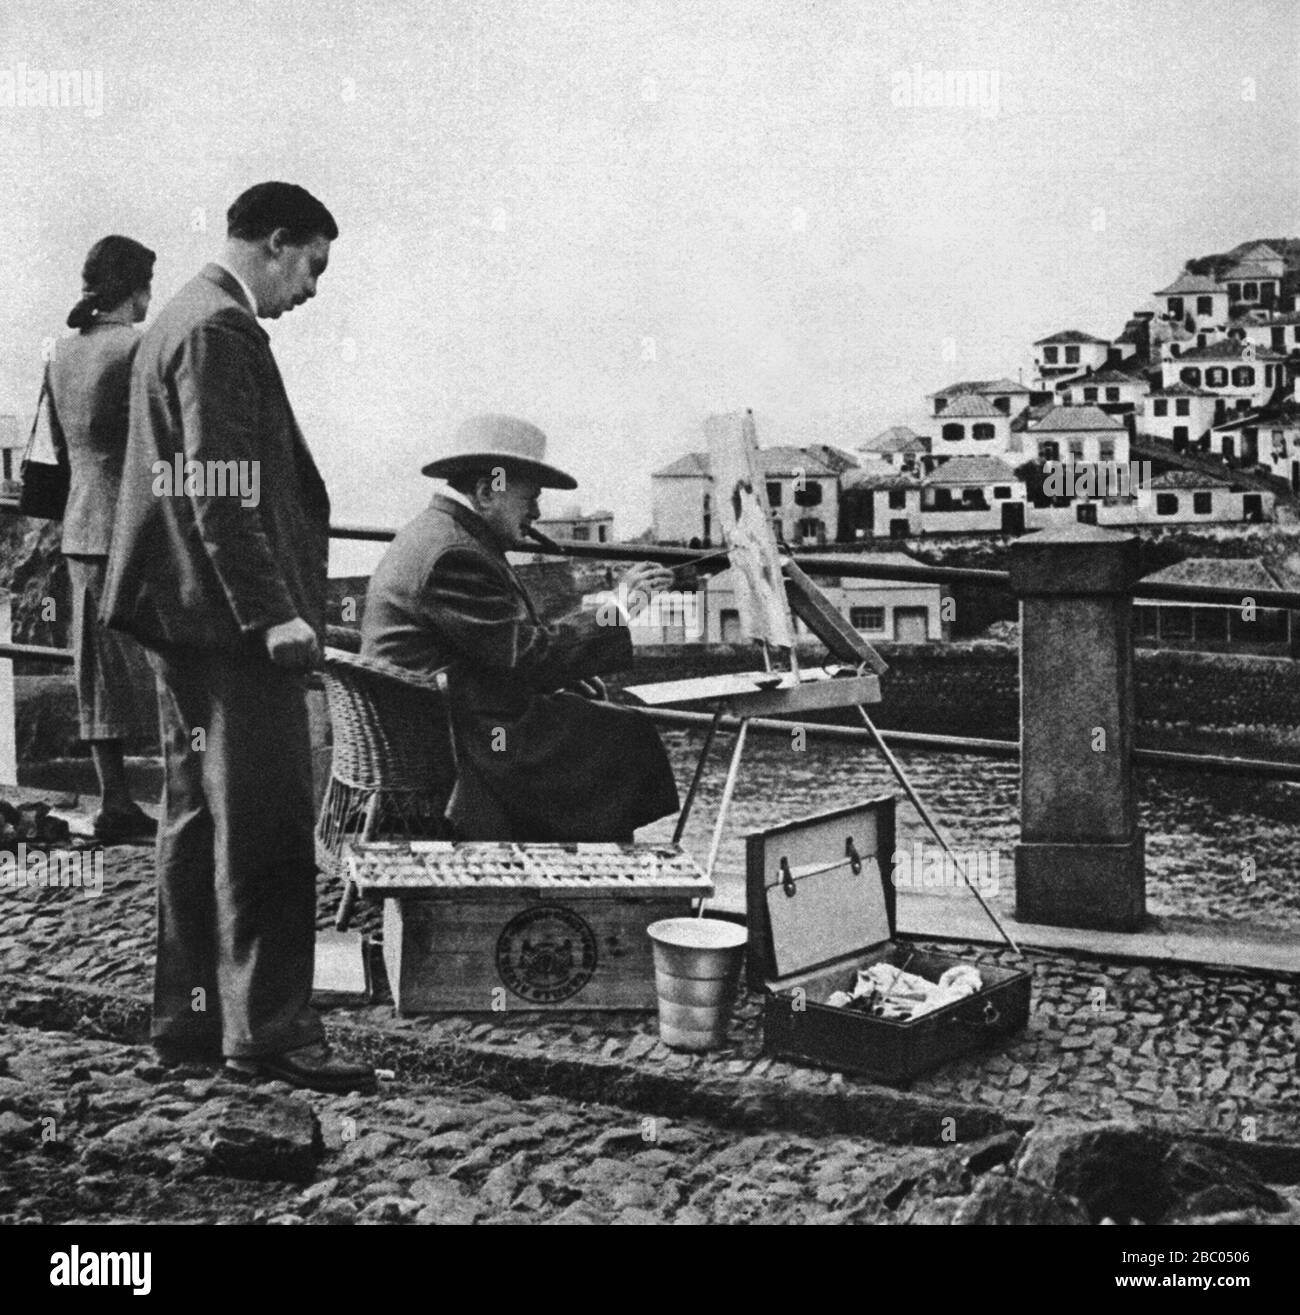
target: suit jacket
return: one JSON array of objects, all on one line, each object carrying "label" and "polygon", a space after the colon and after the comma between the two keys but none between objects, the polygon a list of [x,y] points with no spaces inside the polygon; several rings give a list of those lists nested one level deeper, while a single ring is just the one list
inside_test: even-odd
[{"label": "suit jacket", "polygon": [[[323,632],[328,553],[329,502],[325,487],[296,422],[266,335],[233,278],[217,265],[208,265],[175,296],[141,338],[132,373],[129,435],[102,610],[107,623],[148,643],[241,651],[257,645],[259,631],[299,616]],[[198,493],[168,486],[178,456],[186,462],[258,463],[259,502],[252,506],[208,481]]]},{"label": "suit jacket", "polygon": [[70,468],[70,484],[62,531],[62,551],[67,554],[101,556],[109,551],[127,440],[131,367],[140,339],[135,329],[123,324],[109,323],[91,326],[74,337],[60,339],[47,371],[50,430],[55,447],[65,455]]},{"label": "suit jacket", "polygon": [[[677,794],[670,767],[654,727],[638,713],[561,691],[568,682],[630,666],[633,648],[627,627],[599,625],[593,615],[577,614],[553,625],[544,623],[486,523],[471,510],[438,495],[428,509],[398,533],[369,582],[362,629],[362,653],[425,673],[448,668],[448,699],[461,764],[493,795],[508,816],[511,835],[468,837],[567,841],[627,839],[635,827],[676,810]],[[459,789],[449,812],[453,822],[462,823],[469,815]]]}]

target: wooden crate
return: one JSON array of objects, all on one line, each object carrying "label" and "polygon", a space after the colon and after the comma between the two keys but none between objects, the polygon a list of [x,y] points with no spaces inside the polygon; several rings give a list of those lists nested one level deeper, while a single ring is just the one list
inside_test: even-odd
[{"label": "wooden crate", "polygon": [[353,844],[343,851],[352,876],[362,894],[384,899],[384,958],[398,1013],[654,1009],[656,1005],[652,948],[646,929],[657,919],[691,914],[693,901],[714,892],[689,855],[670,844],[523,844],[492,842],[407,841]]},{"label": "wooden crate", "polygon": [[1028,1025],[1031,979],[1029,974],[990,964],[977,965],[985,986],[976,994],[909,1021],[883,1019],[825,1003],[832,991],[851,991],[858,969],[883,961],[935,982],[949,968],[967,961],[951,955],[924,952],[895,942],[895,894],[890,877],[895,844],[894,797],[884,797],[747,836],[747,890],[750,986],[764,993],[764,1051],[781,1058],[901,1083],[968,1053],[994,1045]]}]

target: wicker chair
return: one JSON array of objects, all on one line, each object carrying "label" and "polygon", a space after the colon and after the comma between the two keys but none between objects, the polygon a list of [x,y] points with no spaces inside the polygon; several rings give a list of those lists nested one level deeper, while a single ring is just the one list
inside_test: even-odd
[{"label": "wicker chair", "polygon": [[342,849],[348,841],[384,838],[448,838],[451,832],[443,814],[456,781],[456,768],[441,678],[426,676],[335,648],[326,649],[323,676],[333,734],[332,767],[316,830],[317,861],[322,871],[344,883],[335,925],[344,930],[355,905],[356,892],[343,866]]}]

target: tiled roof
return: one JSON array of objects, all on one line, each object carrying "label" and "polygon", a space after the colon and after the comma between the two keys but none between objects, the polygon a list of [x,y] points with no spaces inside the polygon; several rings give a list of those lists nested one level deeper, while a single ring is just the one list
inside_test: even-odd
[{"label": "tiled roof", "polygon": [[880,453],[925,453],[929,450],[927,441],[907,426],[893,426],[861,444],[858,450],[863,452]]},{"label": "tiled roof", "polygon": [[946,421],[951,418],[998,418],[1007,419],[1006,415],[985,398],[974,394],[970,395],[960,395],[935,418],[940,421]]},{"label": "tiled roof", "polygon": [[975,391],[983,395],[1004,394],[1031,394],[1034,390],[1017,381],[1005,377],[983,384]]},{"label": "tiled roof", "polygon": [[1108,430],[1122,430],[1126,427],[1120,418],[1110,415],[1091,405],[1078,406],[1055,406],[1040,420],[1029,427],[1032,433],[1045,432]]},{"label": "tiled roof", "polygon": [[1231,486],[1229,481],[1218,476],[1189,470],[1173,470],[1154,477],[1148,486],[1154,489],[1194,489],[1227,488]]},{"label": "tiled roof", "polygon": [[1282,255],[1266,243],[1255,243],[1246,250],[1240,253],[1239,259],[1243,262],[1262,261],[1280,261],[1284,259]]},{"label": "tiled roof", "polygon": [[1013,483],[1017,480],[1013,470],[998,458],[986,456],[964,456],[953,458],[941,465],[923,481],[927,485],[951,485]]},{"label": "tiled roof", "polygon": [[1077,330],[1065,330],[1036,341],[1033,346],[1060,344],[1086,344],[1109,345],[1109,340],[1101,339]]},{"label": "tiled roof", "polygon": [[1223,277],[1225,282],[1232,281],[1261,281],[1276,280],[1280,277],[1271,271],[1264,265],[1251,262],[1243,262],[1230,269]]},{"label": "tiled roof", "polygon": [[1207,275],[1197,275],[1183,271],[1172,285],[1154,293],[1155,296],[1202,294],[1227,291],[1218,281]]},{"label": "tiled roof", "polygon": [[921,484],[920,478],[910,473],[889,471],[877,472],[866,469],[860,469],[846,474],[843,478],[843,490],[848,491],[857,489],[870,490],[888,490],[904,488],[919,488]]},{"label": "tiled roof", "polygon": [[[1173,362],[1180,363],[1191,361],[1222,360],[1240,360],[1247,351],[1247,344],[1240,340],[1224,340],[1198,347],[1190,348],[1182,352],[1180,356],[1173,358]],[[1280,361],[1285,359],[1284,355],[1262,347],[1250,346],[1254,359],[1264,361]]]},{"label": "tiled roof", "polygon": [[1207,585],[1248,591],[1259,590],[1289,589],[1291,585],[1277,578],[1261,558],[1189,558],[1144,577],[1142,582]]},{"label": "tiled roof", "polygon": [[1065,388],[1076,386],[1089,386],[1094,384],[1127,385],[1141,384],[1145,381],[1115,368],[1108,368],[1097,371],[1090,375],[1079,375],[1066,380],[1055,381],[1055,387],[1058,391]]},{"label": "tiled roof", "polygon": [[973,381],[959,381],[927,396],[932,399],[944,398],[980,392],[989,381],[981,380]]}]

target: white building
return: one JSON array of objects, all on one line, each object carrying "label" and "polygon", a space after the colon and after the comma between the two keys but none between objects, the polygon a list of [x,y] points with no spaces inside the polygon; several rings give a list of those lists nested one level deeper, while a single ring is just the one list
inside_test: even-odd
[{"label": "white building", "polygon": [[[777,539],[797,545],[821,545],[834,541],[838,530],[840,476],[858,465],[851,455],[824,444],[803,448],[780,446],[762,449],[759,454],[765,477],[765,490]],[[688,453],[652,475],[652,525],[656,542],[686,544],[696,540],[705,545],[721,538],[707,453]]]},{"label": "white building", "polygon": [[865,467],[883,468],[899,471],[920,469],[923,460],[930,452],[931,440],[923,436],[906,426],[893,426],[861,444],[855,451]]},{"label": "white building", "polygon": [[1275,498],[1272,493],[1233,489],[1227,480],[1187,470],[1176,470],[1156,476],[1137,499],[1139,521],[1148,524],[1260,521],[1273,519]]},{"label": "white building", "polygon": [[543,517],[536,522],[536,526],[542,533],[559,542],[590,543],[603,544],[613,542],[613,512],[606,510],[598,510],[589,514],[583,514],[576,508],[571,508],[566,515],[554,517]]},{"label": "white building", "polygon": [[1023,435],[1025,460],[1070,462],[1075,464],[1115,463],[1126,465],[1129,460],[1129,442],[1127,428],[1119,417],[1110,415],[1091,405],[1055,406],[1040,419],[1030,424]]},{"label": "white building", "polygon": [[1050,387],[1052,380],[1077,375],[1087,370],[1098,370],[1107,363],[1111,346],[1110,342],[1076,330],[1066,330],[1051,335],[1033,343],[1036,372],[1044,387]]},{"label": "white building", "polygon": [[1300,493],[1300,404],[1290,396],[1279,403],[1272,403],[1263,410],[1232,418],[1212,428],[1208,448],[1225,459],[1247,465],[1259,464],[1290,483],[1293,492]]},{"label": "white building", "polygon": [[937,468],[922,481],[921,494],[922,526],[925,533],[944,532],[1001,531],[1018,534],[1024,527],[1024,514],[1027,492],[1024,484],[1007,464],[996,456],[955,457]]},{"label": "white building", "polygon": [[1229,313],[1229,295],[1227,287],[1208,275],[1191,274],[1183,271],[1171,286],[1152,294],[1163,301],[1165,319],[1184,324],[1189,330],[1225,328]]},{"label": "white building", "polygon": [[921,534],[923,530],[921,498],[921,476],[915,472],[865,468],[845,474],[841,494],[845,505],[855,508],[854,538],[903,538]]},{"label": "white building", "polygon": [[1092,405],[1115,410],[1126,409],[1137,410],[1151,389],[1144,376],[1130,374],[1112,367],[1102,369],[1093,373],[1061,380],[1056,385],[1057,399],[1063,405]]},{"label": "white building", "polygon": [[929,396],[933,406],[933,416],[939,417],[945,414],[949,406],[961,397],[974,396],[981,397],[1004,414],[1012,418],[1020,414],[1030,403],[1034,390],[1015,380],[1004,377],[993,380],[959,381]]},{"label": "white building", "polygon": [[1010,441],[1011,422],[1007,414],[993,405],[987,398],[972,393],[958,396],[948,401],[936,422],[937,432],[931,446],[931,455],[940,461],[963,456],[999,456],[1006,453]]},{"label": "white building", "polygon": [[1203,388],[1224,398],[1228,406],[1242,410],[1259,409],[1284,381],[1283,356],[1273,350],[1258,348],[1252,343],[1233,338],[1182,350],[1178,356],[1167,354],[1161,362],[1162,385],[1166,389],[1179,382],[1191,388]]},{"label": "white building", "polygon": [[1221,400],[1216,394],[1180,383],[1154,391],[1144,401],[1138,424],[1138,433],[1166,441],[1179,450],[1199,445],[1208,433],[1221,406]]},{"label": "white building", "polygon": [[1300,350],[1300,312],[1291,312],[1272,314],[1252,310],[1229,326],[1229,336],[1243,339],[1252,343],[1259,349],[1266,349],[1286,355]]}]

